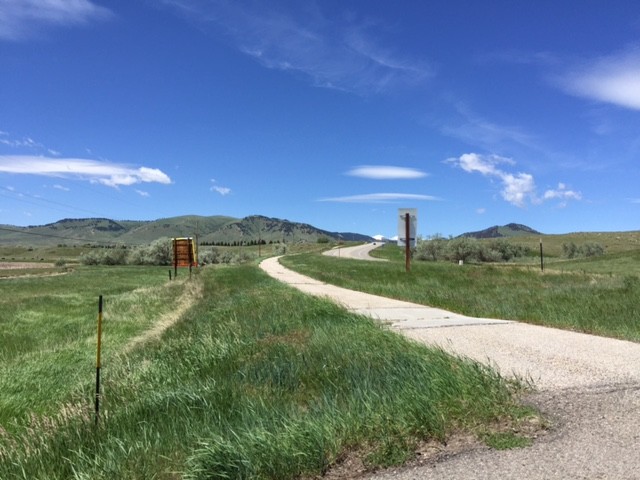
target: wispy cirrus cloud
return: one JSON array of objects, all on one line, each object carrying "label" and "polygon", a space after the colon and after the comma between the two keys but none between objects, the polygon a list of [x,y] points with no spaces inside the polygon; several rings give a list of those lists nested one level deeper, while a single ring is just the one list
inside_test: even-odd
[{"label": "wispy cirrus cloud", "polygon": [[75,158],[50,158],[38,156],[20,155],[0,155],[0,173],[35,175],[64,178],[76,178],[112,187],[127,186],[142,183],[150,183],[171,184],[171,179],[161,170],[142,166],[137,168],[126,165],[103,162],[89,159]]},{"label": "wispy cirrus cloud", "polygon": [[553,79],[565,92],[569,94],[619,106],[627,109],[640,110],[640,46],[635,45],[620,52],[586,61],[576,66]]},{"label": "wispy cirrus cloud", "polygon": [[290,3],[288,11],[271,3],[256,2],[250,5],[240,2],[219,0],[207,3],[197,0],[164,0],[163,4],[171,7],[190,18],[222,30],[240,51],[250,56],[267,68],[301,74],[309,78],[314,86],[336,89],[364,95],[383,92],[400,87],[417,85],[434,75],[434,69],[424,60],[406,57],[381,44],[376,23],[342,19],[329,19],[311,4]]},{"label": "wispy cirrus cloud", "polygon": [[370,194],[354,195],[348,196],[336,197],[319,199],[318,201],[325,202],[348,203],[396,203],[407,200],[416,201],[437,201],[441,200],[437,197],[419,194],[397,193],[374,193]]},{"label": "wispy cirrus cloud", "polygon": [[97,5],[89,0],[1,0],[0,5],[0,40],[23,40],[39,34],[43,26],[56,26],[63,27],[87,24],[95,20],[102,20],[112,17],[113,13],[107,8]]},{"label": "wispy cirrus cloud", "polygon": [[451,158],[444,161],[470,173],[478,173],[486,177],[498,179],[502,186],[500,193],[503,199],[509,203],[518,207],[525,207],[528,203],[539,204],[547,200],[557,199],[561,201],[560,206],[565,206],[567,200],[581,200],[582,196],[580,192],[569,190],[564,183],[559,183],[557,189],[547,189],[542,196],[538,196],[534,177],[530,173],[522,172],[513,173],[505,170],[516,165],[514,160],[496,155],[483,155],[475,153],[466,153],[457,158]]},{"label": "wispy cirrus cloud", "polygon": [[457,103],[454,107],[456,118],[437,128],[445,135],[459,139],[473,146],[479,146],[494,151],[515,146],[525,147],[534,150],[540,150],[537,137],[527,132],[518,126],[498,124],[472,112],[469,107],[461,103]]},{"label": "wispy cirrus cloud", "polygon": [[378,166],[362,165],[354,168],[346,172],[346,175],[363,178],[381,180],[412,179],[416,179],[425,177],[429,174],[414,168],[412,168],[393,166]]},{"label": "wispy cirrus cloud", "polygon": [[6,132],[0,132],[0,143],[9,147],[16,148],[38,149],[44,146],[29,137],[25,137],[20,139],[10,137],[10,135]]}]

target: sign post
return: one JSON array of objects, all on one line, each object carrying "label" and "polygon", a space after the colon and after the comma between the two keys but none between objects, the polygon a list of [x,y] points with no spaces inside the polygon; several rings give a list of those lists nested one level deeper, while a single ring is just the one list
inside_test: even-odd
[{"label": "sign post", "polygon": [[[411,268],[411,241],[405,241],[405,268],[406,272],[410,272]],[[405,239],[410,239],[410,214],[406,212],[405,217]]]},{"label": "sign post", "polygon": [[416,246],[417,228],[417,208],[410,209],[402,208],[398,210],[398,246],[405,247],[406,272],[410,272],[410,268],[411,248]]},{"label": "sign post", "polygon": [[103,296],[99,295],[99,300],[97,332],[97,341],[96,364],[96,379],[95,402],[95,424],[98,425],[99,415],[100,393],[100,381],[101,359],[101,342],[102,330],[103,308]]}]

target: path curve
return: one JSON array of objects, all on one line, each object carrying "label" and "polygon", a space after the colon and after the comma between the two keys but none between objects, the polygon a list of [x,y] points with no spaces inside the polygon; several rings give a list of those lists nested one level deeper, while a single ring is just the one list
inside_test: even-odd
[{"label": "path curve", "polygon": [[337,247],[323,252],[323,255],[342,258],[373,261],[387,261],[383,259],[370,256],[370,252],[374,249],[379,248],[382,244],[375,242],[373,243],[366,243],[366,244],[348,247]]},{"label": "path curve", "polygon": [[511,479],[521,478],[534,479],[640,479],[640,344],[510,321],[467,317],[443,310],[362,293],[327,284],[285,269],[275,257],[263,261],[260,266],[271,276],[309,294],[329,298],[351,310],[390,323],[390,328],[416,341],[441,347],[454,354],[469,357],[497,368],[504,375],[515,375],[533,380],[539,391],[529,399],[553,419],[552,431],[529,448],[503,451],[476,448],[441,462],[379,473],[366,478],[375,479]]}]

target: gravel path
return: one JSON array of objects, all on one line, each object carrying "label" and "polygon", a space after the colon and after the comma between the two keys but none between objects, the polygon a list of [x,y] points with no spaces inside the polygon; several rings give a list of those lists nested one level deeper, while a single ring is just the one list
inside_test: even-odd
[{"label": "gravel path", "polygon": [[425,465],[381,472],[365,477],[369,479],[596,479],[640,479],[640,344],[521,323],[490,319],[476,319],[424,306],[387,299],[328,285],[284,269],[276,259],[268,259],[260,265],[270,275],[310,294],[328,297],[350,309],[388,323],[391,328],[413,340],[439,346],[455,354],[469,357],[493,366],[506,375],[514,375],[532,380],[539,391],[526,399],[543,411],[551,421],[551,431],[528,448],[500,451],[478,446],[451,456],[445,454]]}]

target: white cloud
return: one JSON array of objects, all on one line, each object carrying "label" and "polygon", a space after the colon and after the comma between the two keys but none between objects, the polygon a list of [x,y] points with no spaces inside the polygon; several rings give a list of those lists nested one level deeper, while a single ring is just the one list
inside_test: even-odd
[{"label": "white cloud", "polygon": [[552,199],[569,200],[578,200],[582,198],[580,193],[567,189],[563,183],[558,184],[558,188],[554,190],[547,190],[541,199],[537,196],[535,181],[533,175],[524,172],[512,173],[506,171],[502,168],[498,168],[498,165],[507,165],[514,166],[515,162],[511,159],[494,155],[484,155],[473,153],[468,153],[456,158],[448,159],[444,162],[457,166],[470,173],[479,173],[487,177],[496,178],[502,183],[501,196],[508,202],[518,207],[524,207],[527,203],[538,204],[543,201]]},{"label": "white cloud", "polygon": [[211,189],[216,192],[223,196],[225,196],[231,193],[231,189],[226,187],[217,186],[213,186]]},{"label": "white cloud", "polygon": [[480,215],[482,215],[486,213],[486,209],[484,208],[478,208],[477,210],[476,208],[476,213]]},{"label": "white cloud", "polygon": [[571,199],[576,200],[582,200],[582,193],[571,190],[568,190],[564,183],[559,183],[557,189],[550,189],[545,191],[543,195],[543,199],[556,199],[567,200]]},{"label": "white cloud", "polygon": [[232,191],[230,188],[218,185],[217,186],[217,182],[215,179],[211,179],[212,187],[211,185],[210,190],[216,192],[222,196],[225,196],[231,193]]},{"label": "white cloud", "polygon": [[382,179],[386,180],[399,179],[415,179],[427,176],[425,172],[412,168],[389,166],[369,166],[365,165],[354,168],[346,172],[347,175],[371,179]]},{"label": "white cloud", "polygon": [[640,110],[640,47],[635,47],[622,52],[591,60],[558,78],[557,82],[567,93],[578,96],[635,110]]},{"label": "white cloud", "polygon": [[106,8],[95,4],[88,0],[1,0],[0,5],[0,39],[11,40],[21,40],[38,34],[43,26],[69,26],[86,24],[91,21],[104,19],[113,16],[112,12]]},{"label": "white cloud", "polygon": [[501,172],[496,166],[500,164],[508,164],[513,165],[514,161],[508,158],[495,155],[481,155],[472,153],[470,154],[464,154],[459,157],[459,159],[454,159],[454,163],[457,162],[457,165],[464,170],[468,172],[477,172],[486,175],[495,175],[500,176]]},{"label": "white cloud", "polygon": [[346,196],[341,197],[325,198],[318,200],[324,202],[349,203],[395,203],[406,200],[413,201],[437,201],[441,199],[433,196],[417,194],[393,193],[372,193],[374,194],[369,194]]},{"label": "white cloud", "polygon": [[150,195],[147,191],[143,191],[138,189],[135,189],[135,192],[139,195],[143,197],[150,197]]},{"label": "white cloud", "polygon": [[206,19],[208,25],[214,25],[225,32],[240,51],[250,56],[267,68],[298,73],[308,77],[315,86],[335,89],[362,94],[380,93],[397,87],[416,85],[433,76],[433,69],[423,61],[415,58],[406,58],[379,44],[380,32],[376,31],[377,25],[371,21],[340,20],[326,18],[311,2],[292,2],[287,5],[288,11],[281,5],[257,2],[251,4],[233,1],[220,1],[210,4],[196,0],[166,0],[162,2],[197,22]]},{"label": "white cloud", "polygon": [[23,174],[65,178],[78,178],[114,187],[131,185],[141,183],[153,183],[170,184],[171,180],[165,173],[158,169],[143,167],[136,168],[124,165],[96,161],[88,159],[72,158],[49,158],[37,156],[15,155],[2,155],[0,159],[0,173]]},{"label": "white cloud", "polygon": [[70,189],[61,185],[57,184],[55,184],[54,183],[53,188],[56,189],[63,191],[70,191]]}]

